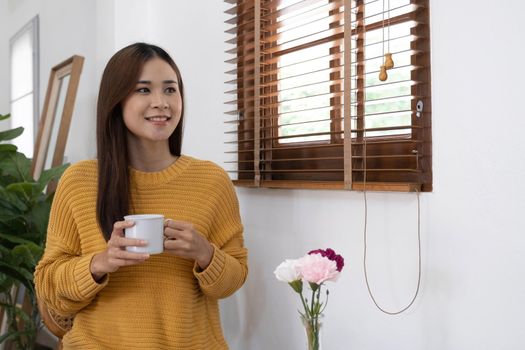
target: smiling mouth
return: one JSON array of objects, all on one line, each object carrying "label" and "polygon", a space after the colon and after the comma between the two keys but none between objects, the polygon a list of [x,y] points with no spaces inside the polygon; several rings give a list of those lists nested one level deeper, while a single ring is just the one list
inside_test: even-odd
[{"label": "smiling mouth", "polygon": [[163,122],[167,121],[171,119],[171,117],[167,116],[154,116],[150,117],[146,117],[145,119],[148,121],[159,122]]}]

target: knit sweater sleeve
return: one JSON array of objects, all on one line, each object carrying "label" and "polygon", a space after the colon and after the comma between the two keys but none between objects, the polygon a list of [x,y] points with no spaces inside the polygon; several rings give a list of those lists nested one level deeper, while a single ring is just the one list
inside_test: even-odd
[{"label": "knit sweater sleeve", "polygon": [[214,248],[214,254],[208,267],[204,270],[200,271],[196,263],[194,273],[204,294],[212,298],[224,298],[232,294],[240,288],[244,283],[246,279],[248,271],[247,260],[247,250],[244,246],[243,229],[240,217],[238,200],[232,183],[226,172],[220,169],[219,181],[216,188],[219,193],[216,203],[214,215],[214,223],[210,237],[210,241]]},{"label": "knit sweater sleeve", "polygon": [[75,183],[74,172],[70,166],[61,178],[53,202],[49,220],[45,252],[35,271],[35,283],[37,295],[40,301],[45,303],[48,307],[63,315],[74,314],[88,305],[96,295],[107,283],[107,277],[99,283],[95,282],[90,271],[90,263],[95,253],[83,254],[81,250],[79,234],[73,213],[72,197],[75,193]]}]

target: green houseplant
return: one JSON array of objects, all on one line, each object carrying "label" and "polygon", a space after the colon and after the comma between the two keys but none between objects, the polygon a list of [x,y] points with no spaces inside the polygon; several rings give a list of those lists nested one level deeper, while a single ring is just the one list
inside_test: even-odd
[{"label": "green houseplant", "polygon": [[[46,188],[49,182],[58,179],[69,164],[43,171],[39,179],[33,179],[31,172],[31,160],[21,153],[17,151],[17,147],[11,144],[3,143],[18,137],[24,130],[20,127],[0,132],[0,309],[7,322],[7,331],[0,335],[0,344],[7,342],[13,347],[19,349],[27,349],[33,346],[36,336],[38,321],[33,275],[37,263],[42,255],[51,205],[54,193],[46,193]],[[17,303],[15,290],[22,286],[25,288],[31,311],[27,311]],[[0,120],[8,119],[9,115],[0,115]]]}]

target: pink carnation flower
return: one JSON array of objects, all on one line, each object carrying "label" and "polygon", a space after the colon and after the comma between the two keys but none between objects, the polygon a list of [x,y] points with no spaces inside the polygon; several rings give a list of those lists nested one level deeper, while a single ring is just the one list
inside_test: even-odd
[{"label": "pink carnation flower", "polygon": [[336,253],[333,249],[329,248],[325,249],[327,250],[319,249],[310,251],[308,254],[320,254],[320,255],[336,262],[338,271],[341,272],[344,265],[344,259],[341,255],[337,254]]},{"label": "pink carnation flower", "polygon": [[336,261],[331,260],[319,254],[309,254],[297,260],[297,267],[304,280],[308,282],[313,283],[319,285],[326,281],[333,281],[337,280],[339,273]]}]

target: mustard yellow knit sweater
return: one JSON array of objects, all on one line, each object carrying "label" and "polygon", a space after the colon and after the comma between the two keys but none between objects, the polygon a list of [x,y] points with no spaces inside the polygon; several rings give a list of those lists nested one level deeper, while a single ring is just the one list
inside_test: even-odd
[{"label": "mustard yellow knit sweater", "polygon": [[117,272],[109,274],[101,283],[94,282],[89,269],[92,257],[107,247],[96,220],[97,164],[96,160],[80,162],[68,168],[61,179],[52,206],[45,252],[35,271],[35,283],[38,296],[52,309],[61,314],[76,314],[73,327],[63,338],[64,349],[181,349],[208,350],[228,348],[222,334],[217,300],[229,296],[241,287],[247,277],[247,252],[244,246],[238,203],[231,181],[225,172],[215,164],[182,155],[173,165],[159,172],[147,173],[130,169],[132,214],[153,213],[162,214],[167,218],[189,222],[214,245],[214,255],[210,264],[203,272],[198,269],[194,261],[166,254],[152,255],[144,264],[120,268]]}]

